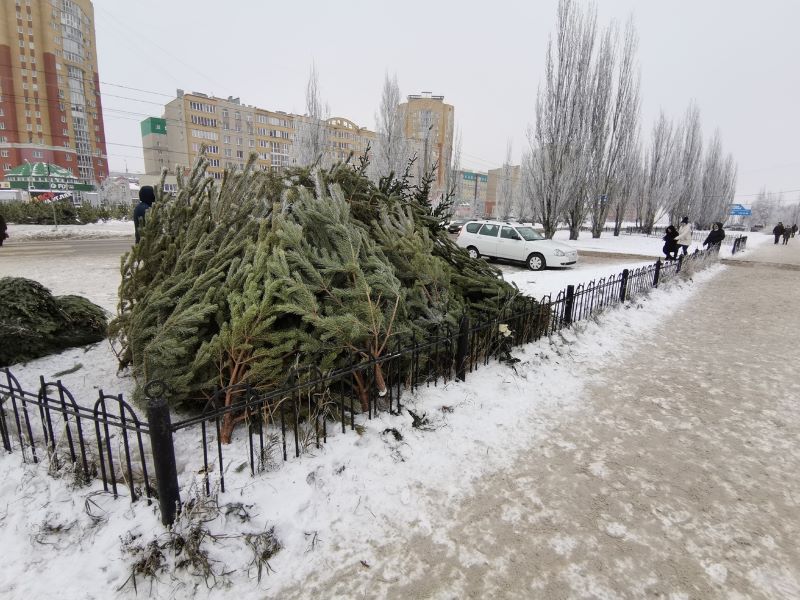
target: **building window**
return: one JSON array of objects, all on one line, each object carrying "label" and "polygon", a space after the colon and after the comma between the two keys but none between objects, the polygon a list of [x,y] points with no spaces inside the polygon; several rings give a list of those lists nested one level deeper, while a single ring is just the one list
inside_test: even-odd
[{"label": "building window", "polygon": [[33,157],[36,158],[43,158],[43,152],[41,151],[36,150],[34,151],[33,152]]},{"label": "building window", "polygon": [[0,150],[0,157],[7,158],[9,155],[9,151],[5,149],[4,150]]},{"label": "building window", "polygon": [[223,135],[223,142],[226,144],[230,144],[230,141],[231,139],[229,135],[225,135],[224,137]]},{"label": "building window", "polygon": [[0,130],[5,130],[5,124],[4,122],[0,122]]},{"label": "building window", "polygon": [[65,154],[65,160],[66,162],[70,162],[72,161],[72,157],[71,154]]},{"label": "building window", "polygon": [[244,157],[244,152],[241,150],[237,150],[236,157],[239,159],[243,159]]}]

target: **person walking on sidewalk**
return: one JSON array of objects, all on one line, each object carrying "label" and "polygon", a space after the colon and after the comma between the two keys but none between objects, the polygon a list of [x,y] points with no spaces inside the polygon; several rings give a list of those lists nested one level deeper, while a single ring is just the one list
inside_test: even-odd
[{"label": "person walking on sidewalk", "polygon": [[677,259],[677,255],[679,248],[677,240],[678,236],[678,232],[673,225],[669,225],[665,231],[665,235],[661,238],[665,243],[662,250],[664,253],[667,260],[673,260]]},{"label": "person walking on sidewalk", "polygon": [[782,222],[779,222],[773,229],[774,240],[774,244],[777,245],[780,239],[784,232],[784,226]]},{"label": "person walking on sidewalk", "polygon": [[2,246],[4,239],[8,238],[7,231],[7,225],[4,217],[0,214],[0,246]]},{"label": "person walking on sidewalk", "polygon": [[797,233],[798,228],[797,224],[793,224],[793,225],[791,228],[791,237],[795,237],[796,231]]},{"label": "person walking on sidewalk", "polygon": [[717,222],[712,225],[712,228],[706,239],[703,243],[703,246],[707,246],[709,250],[714,249],[719,250],[722,241],[725,237],[725,233],[723,227],[723,223]]},{"label": "person walking on sidewalk", "polygon": [[791,235],[791,228],[787,227],[784,228],[783,237],[783,245],[787,245],[790,237]]},{"label": "person walking on sidewalk", "polygon": [[684,216],[679,227],[677,242],[681,249],[684,256],[687,256],[689,246],[692,242],[692,226],[689,222],[688,216]]},{"label": "person walking on sidewalk", "polygon": [[135,230],[135,243],[139,243],[141,235],[141,230],[145,224],[145,212],[151,207],[155,197],[154,188],[151,186],[142,186],[139,191],[139,204],[135,207],[133,215]]}]

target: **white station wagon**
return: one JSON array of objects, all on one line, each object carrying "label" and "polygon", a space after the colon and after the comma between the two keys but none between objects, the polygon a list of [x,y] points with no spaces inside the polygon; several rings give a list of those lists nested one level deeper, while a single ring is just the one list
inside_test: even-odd
[{"label": "white station wagon", "polygon": [[457,245],[467,249],[471,257],[476,258],[484,256],[522,262],[533,270],[541,270],[548,266],[558,267],[576,264],[578,259],[577,251],[569,246],[547,239],[528,225],[495,221],[470,221],[463,226],[456,241]]}]

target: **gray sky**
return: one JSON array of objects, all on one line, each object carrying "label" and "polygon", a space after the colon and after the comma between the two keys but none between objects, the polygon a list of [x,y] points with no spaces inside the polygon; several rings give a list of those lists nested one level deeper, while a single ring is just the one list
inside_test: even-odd
[{"label": "gray sky", "polygon": [[[454,105],[463,140],[462,166],[483,170],[500,166],[508,139],[512,139],[515,162],[526,144],[526,129],[533,121],[536,90],[543,73],[547,41],[556,19],[556,0],[420,1],[387,2],[380,0],[293,0],[289,2],[250,0],[94,0],[106,132],[111,170],[143,171],[139,120],[158,115],[177,88],[240,98],[243,103],[290,112],[304,113],[304,93],[311,61],[316,62],[323,99],[329,104],[331,116],[342,116],[373,129],[385,72],[396,73],[402,95],[430,91]],[[640,38],[639,58],[642,72],[643,130],[647,138],[660,108],[677,119],[693,98],[699,105],[707,140],[718,126],[725,150],[734,154],[739,166],[737,201],[747,204],[763,185],[793,201],[800,197],[800,34],[800,0],[598,0],[599,24],[634,18]]]}]

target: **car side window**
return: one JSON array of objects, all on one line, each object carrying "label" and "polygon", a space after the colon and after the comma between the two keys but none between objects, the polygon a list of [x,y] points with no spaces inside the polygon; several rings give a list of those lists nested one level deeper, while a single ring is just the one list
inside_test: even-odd
[{"label": "car side window", "polygon": [[472,234],[477,233],[481,226],[481,224],[479,223],[469,223],[466,227],[467,232]]},{"label": "car side window", "polygon": [[519,239],[519,235],[516,232],[512,227],[504,226],[502,228],[500,237],[504,239]]},{"label": "car side window", "polygon": [[496,237],[498,230],[498,226],[493,224],[484,224],[479,233],[486,236]]}]

